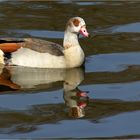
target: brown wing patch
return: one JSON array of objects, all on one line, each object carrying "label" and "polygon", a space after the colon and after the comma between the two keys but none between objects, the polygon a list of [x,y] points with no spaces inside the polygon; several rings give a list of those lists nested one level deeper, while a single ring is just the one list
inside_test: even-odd
[{"label": "brown wing patch", "polygon": [[72,21],[75,26],[79,26],[80,21],[77,19],[73,19],[73,21]]},{"label": "brown wing patch", "polygon": [[63,47],[62,49],[61,45],[48,41],[40,39],[34,38],[25,38],[24,41],[24,43],[22,43],[22,47],[31,49],[32,50],[42,53],[49,53],[56,56],[61,56],[65,55],[63,53]]},{"label": "brown wing patch", "polygon": [[16,39],[18,38],[0,38],[0,48],[4,53],[8,53],[13,52],[20,48],[20,46],[21,48],[24,42],[24,40],[20,38]]},{"label": "brown wing patch", "polygon": [[14,52],[15,51],[21,47],[20,44],[16,43],[2,43],[0,44],[0,48],[3,52],[7,53],[10,52]]}]

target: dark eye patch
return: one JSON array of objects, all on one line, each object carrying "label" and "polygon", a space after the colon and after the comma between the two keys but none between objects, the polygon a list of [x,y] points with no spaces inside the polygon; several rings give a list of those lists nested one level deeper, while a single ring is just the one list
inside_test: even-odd
[{"label": "dark eye patch", "polygon": [[77,19],[75,19],[72,21],[73,23],[76,27],[79,26],[80,21]]}]

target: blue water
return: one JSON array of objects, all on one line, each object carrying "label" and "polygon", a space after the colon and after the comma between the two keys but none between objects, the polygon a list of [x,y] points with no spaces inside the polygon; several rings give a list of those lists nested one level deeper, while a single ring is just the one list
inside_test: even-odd
[{"label": "blue water", "polygon": [[[62,43],[66,21],[69,17],[78,15],[83,17],[87,22],[87,27],[93,37],[87,39],[83,37],[79,39],[81,45],[85,51],[86,57],[85,68],[68,70],[40,69],[33,69],[14,67],[6,70],[0,67],[0,77],[1,79],[4,75],[6,80],[15,86],[20,86],[20,89],[16,90],[4,83],[0,78],[0,138],[13,139],[28,138],[26,139],[35,138],[86,138],[128,138],[129,136],[133,138],[139,138],[140,132],[140,127],[139,123],[140,119],[140,111],[139,107],[140,103],[140,58],[140,39],[139,35],[140,31],[139,13],[138,12],[140,7],[138,2],[116,2],[94,1],[96,2],[66,1],[67,0],[52,2],[17,2],[0,0],[1,3],[0,8],[1,25],[0,26],[0,37],[34,37],[56,42]],[[86,92],[88,97],[79,97],[80,92]],[[79,107],[82,102],[85,106],[83,107]],[[72,112],[74,108],[76,112]]]}]

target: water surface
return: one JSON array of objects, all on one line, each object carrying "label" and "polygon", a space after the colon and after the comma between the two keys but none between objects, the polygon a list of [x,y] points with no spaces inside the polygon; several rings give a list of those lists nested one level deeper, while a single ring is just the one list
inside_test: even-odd
[{"label": "water surface", "polygon": [[83,17],[86,21],[88,30],[93,37],[87,39],[82,37],[79,40],[82,47],[86,55],[85,68],[77,68],[68,70],[62,69],[38,69],[18,67],[6,67],[0,66],[0,138],[75,138],[139,138],[140,134],[140,127],[139,123],[140,119],[140,63],[140,17],[139,12],[140,6],[140,2],[108,2],[104,1],[86,2],[81,1],[77,2],[64,0],[52,2],[46,1],[10,1],[0,0],[0,37],[34,37],[56,42],[62,45],[64,31],[66,22],[69,18],[77,15]]}]

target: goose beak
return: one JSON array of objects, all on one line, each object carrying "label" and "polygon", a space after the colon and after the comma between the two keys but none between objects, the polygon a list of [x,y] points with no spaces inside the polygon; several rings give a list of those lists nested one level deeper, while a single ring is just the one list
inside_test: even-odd
[{"label": "goose beak", "polygon": [[89,32],[88,34],[87,30],[85,26],[82,26],[80,30],[80,33],[85,37],[89,37]]}]

